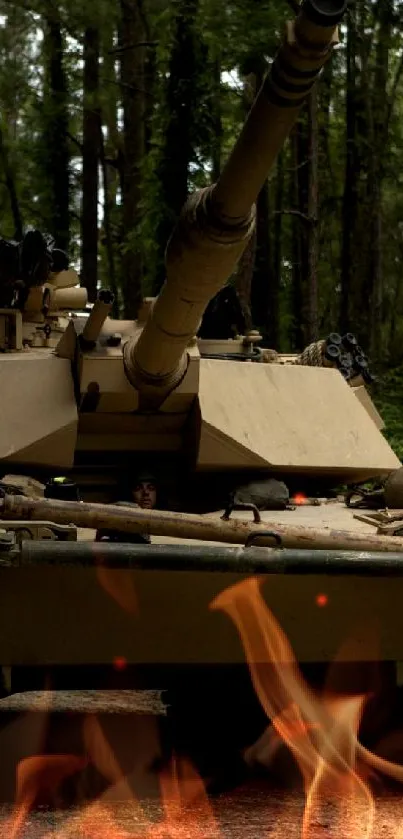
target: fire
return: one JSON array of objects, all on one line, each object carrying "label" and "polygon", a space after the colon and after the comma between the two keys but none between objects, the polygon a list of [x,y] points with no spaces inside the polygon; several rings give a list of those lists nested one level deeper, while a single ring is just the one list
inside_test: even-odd
[{"label": "fire", "polygon": [[134,585],[133,576],[124,569],[117,569],[111,568],[104,564],[102,549],[98,543],[95,543],[93,547],[95,564],[98,583],[105,591],[117,604],[122,610],[134,616],[138,615],[139,610],[137,593]]},{"label": "fire", "polygon": [[300,492],[301,493],[296,493],[291,500],[295,505],[300,506],[306,505],[308,503],[308,499],[306,495],[305,494]]},{"label": "fire", "polygon": [[[95,716],[90,715],[84,721],[84,737],[88,758],[65,755],[37,756],[21,761],[17,770],[17,798],[15,811],[7,826],[7,838],[14,839],[25,837],[26,819],[36,802],[55,802],[55,797],[62,781],[69,776],[84,769],[90,762],[110,784],[106,792],[95,802],[81,808],[78,814],[69,817],[57,833],[45,832],[40,839],[191,839],[222,839],[202,779],[186,759],[174,759],[166,770],[161,773],[160,782],[163,816],[160,822],[152,823],[131,791],[130,785],[109,745]],[[129,801],[131,827],[129,831],[119,825],[115,810],[118,801]]]},{"label": "fire", "polygon": [[[89,807],[86,816],[87,825],[92,825],[87,839],[155,839],[221,839],[203,782],[187,760],[183,759],[174,759],[168,769],[162,772],[160,778],[160,785],[164,816],[160,823],[148,824],[140,804],[134,799],[129,786],[95,719],[90,717],[87,722],[87,746],[95,764],[110,781],[112,785],[105,798],[112,800],[117,796],[131,799],[133,823],[143,822],[145,826],[130,834],[121,834],[116,832],[116,828],[104,830],[105,818],[109,809],[103,809],[99,802],[94,808]],[[99,817],[102,824],[104,832],[100,834]],[[94,814],[98,817],[94,825]]]},{"label": "fire", "polygon": [[[287,745],[300,769],[304,782],[306,803],[301,830],[301,839],[315,839],[320,836],[334,835],[343,839],[370,839],[373,835],[375,812],[374,799],[365,777],[369,774],[367,769],[380,771],[403,782],[403,767],[380,758],[362,747],[358,740],[358,731],[366,697],[336,698],[326,694],[318,698],[305,682],[300,672],[290,644],[274,616],[267,607],[261,594],[261,581],[254,578],[235,585],[220,594],[211,605],[211,609],[220,609],[227,613],[236,626],[240,635],[256,693],[281,742]],[[401,839],[403,834],[396,832],[394,839]]]},{"label": "fire", "polygon": [[18,765],[16,783],[16,806],[15,813],[8,827],[8,832],[9,839],[18,839],[26,821],[27,816],[36,803],[54,803],[58,791],[63,780],[83,769],[87,762],[86,758],[70,755],[47,755],[45,756],[33,756],[22,760]]},{"label": "fire", "polygon": [[[225,612],[239,631],[254,688],[269,721],[267,730],[243,755],[249,765],[256,761],[269,765],[279,749],[288,748],[302,777],[305,795],[305,807],[295,834],[300,839],[376,839],[377,809],[370,785],[374,777],[385,775],[403,783],[403,767],[379,756],[362,746],[357,737],[367,696],[340,697],[333,693],[331,677],[321,695],[312,690],[302,676],[289,641],[263,599],[260,580],[252,577],[224,590],[211,604],[209,608]],[[204,783],[190,763],[184,758],[175,758],[159,777],[161,812],[159,821],[154,821],[135,797],[128,777],[123,771],[96,717],[91,715],[84,718],[83,729],[85,757],[66,755],[35,756],[21,761],[17,769],[16,805],[7,830],[9,839],[24,839],[28,814],[39,802],[56,803],[59,786],[69,777],[84,772],[90,764],[105,781],[107,789],[96,801],[70,813],[56,831],[42,833],[41,839],[185,839],[224,839],[224,834],[207,794]],[[282,839],[286,825],[296,822],[295,812],[289,814],[286,804],[271,829],[261,826],[261,839]],[[119,822],[118,801],[129,802],[130,824],[123,827]],[[395,820],[387,839],[403,839],[403,821],[399,825]]]}]

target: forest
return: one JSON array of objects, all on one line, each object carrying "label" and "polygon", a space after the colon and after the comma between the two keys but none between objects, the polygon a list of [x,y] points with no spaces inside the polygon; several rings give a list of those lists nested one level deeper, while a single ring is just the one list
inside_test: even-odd
[{"label": "forest", "polygon": [[[216,180],[283,35],[286,21],[298,10],[298,0],[111,0],[59,0],[0,0],[0,236],[18,239],[29,225],[50,233],[69,254],[93,302],[99,287],[109,287],[115,294],[115,314],[135,318],[142,296],[156,294],[164,280],[164,248],[188,192]],[[250,313],[251,324],[261,332],[267,345],[283,351],[296,351],[333,330],[352,331],[383,376],[378,389],[393,427],[400,417],[397,403],[403,357],[403,294],[400,271],[403,258],[403,28],[403,4],[396,0],[356,0],[349,4],[340,31],[340,40],[258,198],[256,235],[231,279]]]}]

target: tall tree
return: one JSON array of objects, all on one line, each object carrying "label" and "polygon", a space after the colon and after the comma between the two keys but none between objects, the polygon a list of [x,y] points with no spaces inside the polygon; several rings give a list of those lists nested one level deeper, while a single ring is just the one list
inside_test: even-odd
[{"label": "tall tree", "polygon": [[383,283],[382,260],[382,186],[386,167],[383,159],[385,146],[389,129],[389,107],[393,110],[394,102],[392,97],[385,97],[388,80],[392,31],[394,15],[393,0],[379,0],[377,8],[377,40],[375,52],[375,64],[373,76],[373,90],[371,124],[371,156],[368,177],[368,187],[370,215],[369,235],[370,239],[369,284],[371,311],[369,345],[370,352],[374,354],[381,352],[382,336],[382,287]]},{"label": "tall tree", "polygon": [[318,266],[319,256],[318,247],[319,243],[318,232],[318,109],[318,99],[317,86],[315,85],[309,97],[308,104],[308,186],[307,215],[308,219],[307,228],[307,275],[306,279],[307,289],[307,323],[306,336],[307,342],[317,341],[319,337],[318,330],[319,326],[318,299]]},{"label": "tall tree", "polygon": [[145,50],[144,46],[145,32],[144,10],[141,3],[136,0],[120,0],[121,15],[120,28],[120,75],[123,111],[122,206],[122,224],[123,234],[122,257],[122,279],[121,277],[124,317],[135,318],[142,300],[142,266],[141,253],[136,236],[141,219],[142,177],[142,166],[145,150],[145,107],[144,82]]},{"label": "tall tree", "polygon": [[161,212],[157,233],[159,257],[156,276],[156,290],[160,288],[165,278],[164,259],[165,250],[168,239],[188,193],[189,168],[193,155],[193,124],[196,101],[195,96],[200,68],[197,58],[199,49],[197,23],[199,0],[172,0],[175,13],[174,35],[169,65],[165,96],[166,124],[158,169],[160,185]]},{"label": "tall tree", "polygon": [[30,112],[29,104],[32,99],[31,85],[32,81],[32,62],[30,53],[30,19],[27,10],[16,5],[3,2],[0,5],[0,20],[4,23],[0,27],[0,207],[0,231],[2,235],[21,238],[25,218],[24,203],[24,189],[27,173],[30,169],[29,163],[21,153],[21,135],[25,130]]},{"label": "tall tree", "polygon": [[101,28],[101,41],[102,83],[99,90],[99,100],[101,108],[101,123],[99,150],[102,175],[103,209],[99,273],[101,284],[111,289],[114,294],[114,316],[118,318],[120,310],[120,298],[119,269],[121,262],[118,257],[122,238],[121,229],[120,207],[117,202],[119,183],[122,195],[123,161],[123,141],[118,124],[118,112],[121,99],[117,69],[117,58],[119,54],[117,17],[112,19],[108,14],[106,23]]},{"label": "tall tree", "polygon": [[301,124],[299,120],[292,133],[291,140],[291,158],[290,177],[288,187],[288,198],[292,213],[291,254],[290,325],[289,338],[292,349],[302,351],[305,341],[305,334],[303,317],[304,295],[304,287],[303,283],[304,271],[303,260],[304,256],[303,243],[303,232],[301,228],[301,218],[302,212],[300,208],[302,191],[301,178],[304,173],[304,163],[306,159],[304,152],[301,148],[302,144],[301,137]]},{"label": "tall tree", "polygon": [[83,131],[82,182],[82,217],[81,221],[82,243],[82,283],[87,288],[89,300],[94,303],[97,295],[98,259],[98,178],[101,132],[102,132],[99,99],[99,63],[100,41],[99,28],[96,21],[85,28],[83,55],[84,62],[83,83]]},{"label": "tall tree", "polygon": [[280,347],[280,299],[282,271],[282,260],[283,256],[282,241],[283,204],[284,196],[284,161],[285,153],[283,149],[279,155],[277,161],[275,181],[275,217],[272,223],[273,229],[273,262],[272,281],[270,289],[270,299],[269,308],[270,322],[269,333],[273,347]]},{"label": "tall tree", "polygon": [[[255,325],[261,328],[266,338],[272,343],[276,340],[279,313],[278,306],[277,284],[280,278],[273,276],[270,219],[269,183],[267,181],[260,191],[256,204],[256,229],[254,253],[255,257],[251,285],[251,301],[252,319]],[[242,66],[242,70],[245,77],[245,90],[244,95],[245,111],[249,110],[262,83],[267,67],[264,56],[260,53],[252,52],[245,60]]]},{"label": "tall tree", "polygon": [[5,184],[8,192],[14,227],[14,235],[16,239],[21,239],[23,234],[23,222],[17,192],[15,177],[10,159],[9,150],[5,135],[5,129],[0,125],[0,172],[2,171],[5,180]]},{"label": "tall tree", "polygon": [[43,146],[46,152],[42,160],[44,174],[49,184],[48,192],[49,202],[47,209],[47,216],[49,231],[54,237],[61,248],[68,250],[70,234],[70,160],[69,137],[68,88],[64,65],[64,43],[60,10],[57,3],[52,3],[43,11],[44,29],[44,63],[45,67],[43,105]]}]

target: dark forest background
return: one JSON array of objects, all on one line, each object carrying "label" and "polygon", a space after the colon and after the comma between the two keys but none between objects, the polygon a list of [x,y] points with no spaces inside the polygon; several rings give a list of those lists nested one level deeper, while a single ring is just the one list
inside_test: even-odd
[{"label": "dark forest background", "polygon": [[[188,191],[214,181],[238,133],[256,91],[282,37],[285,21],[295,14],[295,0],[86,0],[0,0],[0,235],[17,239],[29,224],[53,234],[59,246],[68,250],[93,301],[99,285],[114,290],[117,316],[135,317],[142,296],[156,293],[164,280],[164,246]],[[403,246],[403,3],[398,0],[357,0],[349,5],[336,49],[259,197],[257,234],[233,278],[243,299],[250,299],[253,325],[261,330],[267,344],[283,351],[298,350],[332,330],[353,331],[382,374],[376,390],[396,448],[400,448],[400,408],[403,391],[403,295],[402,278]]]}]

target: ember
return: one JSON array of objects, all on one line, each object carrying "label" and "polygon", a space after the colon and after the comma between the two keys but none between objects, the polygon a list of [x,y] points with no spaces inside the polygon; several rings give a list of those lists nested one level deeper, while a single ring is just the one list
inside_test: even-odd
[{"label": "ember", "polygon": [[302,493],[297,493],[292,497],[291,502],[294,504],[298,506],[302,506],[306,505],[310,503],[308,498],[307,497],[307,496]]},{"label": "ember", "polygon": [[127,661],[125,657],[123,656],[116,656],[113,661],[113,665],[116,670],[121,671],[125,670],[127,666]]},{"label": "ember", "polygon": [[[376,802],[371,786],[383,777],[403,783],[403,767],[368,750],[357,739],[367,695],[341,696],[333,693],[331,675],[321,695],[313,691],[304,680],[289,642],[261,595],[261,579],[249,578],[223,591],[211,604],[211,609],[224,611],[234,623],[242,641],[254,688],[268,719],[268,728],[249,750],[244,760],[270,767],[277,750],[288,748],[303,779],[304,799],[286,794],[279,798],[267,784],[257,803],[259,836],[280,839],[287,829],[289,839],[317,839],[334,836],[340,839],[376,839],[380,835],[387,835],[388,839],[403,839],[403,813],[395,808],[386,818],[383,801]],[[84,718],[83,729],[86,756],[61,755],[33,756],[20,761],[17,771],[17,788],[15,808],[7,823],[6,835],[12,839],[35,836],[39,839],[191,839],[220,839],[256,836],[256,819],[247,808],[240,811],[240,802],[246,790],[240,790],[238,800],[209,802],[204,782],[186,758],[174,758],[159,775],[160,803],[150,809],[149,802],[136,800],[128,776],[122,769],[94,713]],[[51,830],[48,823],[43,832],[26,833],[33,808],[40,804],[58,805],[58,789],[70,777],[82,773],[90,766],[105,780],[106,790],[95,801],[70,810]],[[228,807],[236,817],[228,818]]]},{"label": "ember", "polygon": [[321,607],[325,607],[328,603],[328,596],[324,593],[319,593],[316,597],[316,602],[317,606]]}]

